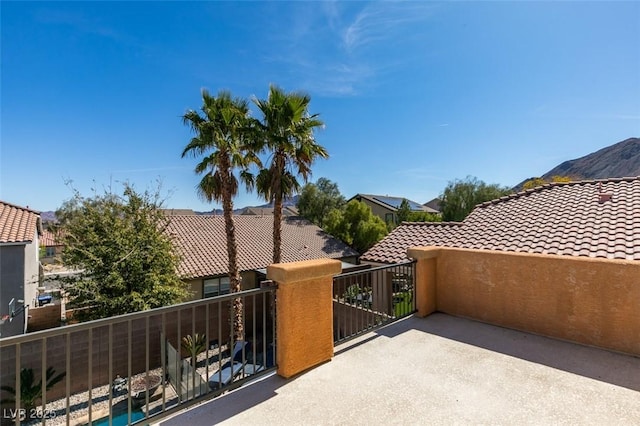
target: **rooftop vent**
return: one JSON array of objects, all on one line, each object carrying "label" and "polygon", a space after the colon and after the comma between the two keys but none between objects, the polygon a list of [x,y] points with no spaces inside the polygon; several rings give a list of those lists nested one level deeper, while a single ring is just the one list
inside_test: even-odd
[{"label": "rooftop vent", "polygon": [[602,192],[602,184],[600,183],[598,183],[598,191],[599,203],[602,203],[613,200],[612,199],[612,193],[606,193]]}]

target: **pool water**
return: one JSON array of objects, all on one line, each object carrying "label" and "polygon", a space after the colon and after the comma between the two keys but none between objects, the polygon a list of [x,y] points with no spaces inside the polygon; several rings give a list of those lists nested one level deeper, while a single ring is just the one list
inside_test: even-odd
[{"label": "pool water", "polygon": [[[127,410],[113,415],[112,420],[112,426],[124,426],[128,425],[128,415]],[[131,413],[131,419],[132,423],[145,418],[145,414],[140,410],[133,410]],[[97,426],[105,426],[109,425],[109,417],[107,416],[91,423],[94,425]]]}]

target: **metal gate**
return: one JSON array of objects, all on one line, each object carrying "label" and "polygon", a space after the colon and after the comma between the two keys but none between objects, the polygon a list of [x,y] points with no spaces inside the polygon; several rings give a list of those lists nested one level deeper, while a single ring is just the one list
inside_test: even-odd
[{"label": "metal gate", "polygon": [[412,314],[416,311],[415,296],[415,260],[404,263],[367,269],[335,276],[333,282],[334,332],[334,343],[339,343]]}]

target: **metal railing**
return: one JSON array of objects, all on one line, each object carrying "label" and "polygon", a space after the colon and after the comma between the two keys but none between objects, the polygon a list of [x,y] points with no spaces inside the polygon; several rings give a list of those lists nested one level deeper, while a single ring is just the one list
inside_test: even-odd
[{"label": "metal railing", "polygon": [[[112,424],[121,420],[129,424],[146,421],[151,417],[164,415],[241,385],[247,381],[275,369],[275,285],[261,288],[140,312],[0,339],[0,383],[12,390],[3,390],[1,398],[15,401],[2,404],[3,424],[8,420],[20,424]],[[244,328],[244,339],[239,341],[233,331],[233,300],[239,300],[244,307],[241,322]],[[60,382],[50,385],[53,378],[62,374]]]},{"label": "metal railing", "polygon": [[334,343],[344,341],[412,314],[416,311],[415,296],[415,260],[409,262],[379,267],[338,275],[333,279],[334,327]]}]

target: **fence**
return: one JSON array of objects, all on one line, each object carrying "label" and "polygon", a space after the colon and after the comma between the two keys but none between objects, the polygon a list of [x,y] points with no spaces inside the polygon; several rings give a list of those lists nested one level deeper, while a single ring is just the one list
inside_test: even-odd
[{"label": "fence", "polygon": [[[247,378],[273,370],[275,366],[275,286],[271,286],[222,296],[12,337],[0,340],[0,383],[13,388],[12,392],[3,391],[2,399],[15,399],[9,404],[2,404],[3,422],[34,422],[53,425],[99,422],[111,424],[121,420],[129,424],[181,408],[205,397],[210,397],[243,383]],[[242,319],[244,339],[235,342],[230,312],[232,301],[240,299],[244,308]],[[178,379],[178,389],[168,381],[171,370]],[[168,348],[174,348],[170,365]],[[57,375],[61,380],[48,386]],[[46,379],[38,386],[43,371]]]},{"label": "fence", "polygon": [[337,343],[357,336],[411,314],[416,311],[415,294],[415,261],[380,267],[338,275],[333,278],[334,342]]}]

